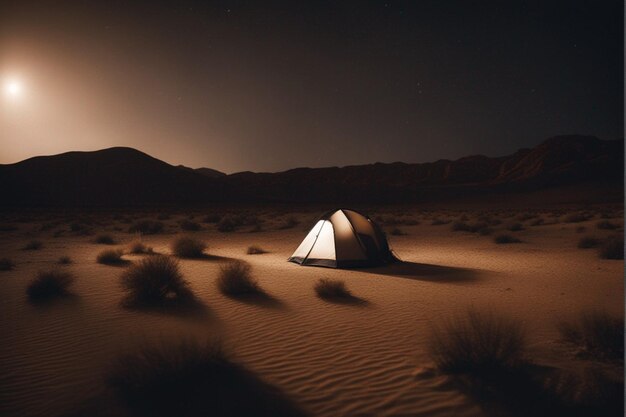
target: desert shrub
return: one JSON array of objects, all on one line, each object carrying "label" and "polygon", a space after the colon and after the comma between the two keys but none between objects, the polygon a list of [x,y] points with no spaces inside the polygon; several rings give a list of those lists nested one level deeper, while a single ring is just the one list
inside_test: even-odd
[{"label": "desert shrub", "polygon": [[579,226],[575,229],[576,233],[582,233],[586,231],[588,229],[584,226]]},{"label": "desert shrub", "polygon": [[208,246],[202,241],[198,239],[190,237],[183,236],[176,239],[171,245],[172,252],[177,256],[184,258],[200,258],[205,256],[204,251]]},{"label": "desert shrub", "polygon": [[43,243],[41,241],[37,240],[31,240],[23,246],[22,250],[39,250],[43,247]]},{"label": "desert shrub", "polygon": [[607,220],[602,220],[596,224],[597,229],[610,230],[614,230],[619,228],[620,226],[619,224],[613,223]]},{"label": "desert shrub", "polygon": [[574,223],[583,222],[589,219],[590,218],[588,214],[582,213],[571,213],[567,215],[566,215],[564,219],[564,222],[569,223]]},{"label": "desert shrub", "polygon": [[522,222],[529,220],[534,219],[539,215],[532,213],[523,213],[516,216],[516,219],[521,222]]},{"label": "desert shrub", "polygon": [[62,256],[58,258],[57,263],[63,265],[67,265],[72,263],[72,261],[70,257],[68,256]]},{"label": "desert shrub", "polygon": [[265,383],[248,370],[230,359],[219,343],[211,342],[202,344],[191,340],[183,340],[175,344],[162,344],[152,347],[144,346],[135,353],[122,355],[110,368],[106,380],[108,387],[134,415],[161,417],[179,416],[183,417],[202,416],[225,417],[245,416],[268,417],[296,417],[304,415],[295,405],[276,388]]},{"label": "desert shrub", "polygon": [[394,227],[390,232],[391,235],[396,236],[402,236],[407,234],[401,229],[397,227]]},{"label": "desert shrub", "polygon": [[111,235],[107,234],[100,234],[95,238],[94,242],[100,244],[112,245],[115,244],[115,241]]},{"label": "desert shrub", "polygon": [[318,297],[324,299],[346,299],[353,298],[352,294],[346,286],[344,281],[340,280],[336,280],[325,278],[320,278],[314,285],[314,289]]},{"label": "desert shrub", "polygon": [[235,231],[239,227],[243,225],[243,222],[240,216],[231,215],[227,215],[222,217],[220,221],[218,222],[217,227],[218,231],[225,233]]},{"label": "desert shrub", "polygon": [[164,229],[164,224],[159,221],[144,219],[145,220],[140,220],[133,223],[129,228],[129,233],[138,233],[146,235],[157,234],[162,233]]},{"label": "desert shrub", "polygon": [[169,220],[171,217],[172,216],[168,213],[162,213],[158,215],[157,216],[157,220]]},{"label": "desert shrub", "polygon": [[86,224],[79,222],[74,222],[70,223],[70,231],[75,233],[80,232],[81,232],[88,229],[88,227]]},{"label": "desert shrub", "polygon": [[178,261],[167,256],[161,255],[157,255],[143,259],[125,270],[121,277],[121,283],[127,294],[126,301],[128,305],[162,305],[166,303],[177,303],[192,300],[193,296],[187,282],[183,277],[179,269]]},{"label": "desert shrub", "polygon": [[522,241],[521,240],[515,237],[508,234],[500,234],[496,236],[495,235],[494,242],[498,244],[504,244],[519,243]]},{"label": "desert shrub", "polygon": [[517,222],[509,225],[508,225],[507,229],[510,231],[519,231],[524,230],[524,228],[522,224],[518,222]]},{"label": "desert shrub", "polygon": [[13,269],[15,265],[13,261],[8,258],[1,258],[0,261],[0,271],[8,271]]},{"label": "desert shrub", "polygon": [[614,235],[607,238],[601,243],[599,254],[602,259],[608,259],[619,260],[624,259],[624,235]]},{"label": "desert shrub", "polygon": [[217,284],[219,289],[223,294],[233,296],[249,294],[259,294],[263,293],[256,280],[252,277],[250,264],[242,261],[233,261],[221,266]]},{"label": "desert shrub", "polygon": [[431,223],[431,225],[435,226],[448,224],[451,222],[448,220],[443,220],[439,218],[435,218]]},{"label": "desert shrub", "polygon": [[580,239],[577,245],[578,248],[583,249],[594,248],[599,246],[600,242],[600,240],[594,237],[590,236],[585,236]]},{"label": "desert shrub", "polygon": [[478,222],[470,224],[462,221],[457,221],[453,223],[452,228],[453,231],[464,231],[472,233],[480,233],[484,229],[488,228],[488,224],[485,222]]},{"label": "desert shrub", "polygon": [[268,252],[258,246],[253,245],[248,247],[246,253],[249,255],[260,254],[264,254]]},{"label": "desert shrub", "polygon": [[188,231],[197,231],[201,229],[201,227],[199,223],[186,219],[179,221],[180,228],[183,230]]},{"label": "desert shrub", "polygon": [[290,229],[295,227],[300,224],[300,221],[294,216],[289,216],[285,221],[279,228],[282,229]]},{"label": "desert shrub", "polygon": [[545,220],[543,218],[539,217],[534,219],[528,224],[531,226],[538,226],[543,225],[545,224]]},{"label": "desert shrub", "polygon": [[27,294],[30,300],[34,302],[47,300],[56,297],[68,294],[69,288],[74,281],[74,277],[71,273],[57,270],[50,270],[48,271],[42,271],[38,272],[35,278],[31,281],[27,287]]},{"label": "desert shrub", "polygon": [[125,263],[123,259],[122,260],[123,251],[118,249],[108,249],[103,251],[98,254],[96,259],[98,263],[108,265],[113,265]]},{"label": "desert shrub", "polygon": [[150,254],[154,253],[153,248],[151,247],[146,246],[145,244],[140,241],[134,241],[136,242],[132,242],[129,246],[129,253],[134,254]]},{"label": "desert shrub", "polygon": [[615,360],[622,361],[624,356],[624,317],[612,316],[605,312],[594,311],[582,313],[576,320],[559,322],[558,329],[562,338],[565,342],[575,346],[582,350],[582,354],[591,357],[603,360]]},{"label": "desert shrub", "polygon": [[525,364],[526,360],[526,336],[523,328],[520,323],[508,317],[490,312],[482,312],[472,308],[462,314],[458,314],[440,325],[433,327],[432,334],[429,345],[429,350],[436,365],[443,372],[454,374],[466,374],[476,377],[480,377],[509,372]]},{"label": "desert shrub", "polygon": [[206,215],[203,220],[204,223],[218,223],[221,219],[223,217],[219,214],[215,213],[211,213],[211,214]]}]

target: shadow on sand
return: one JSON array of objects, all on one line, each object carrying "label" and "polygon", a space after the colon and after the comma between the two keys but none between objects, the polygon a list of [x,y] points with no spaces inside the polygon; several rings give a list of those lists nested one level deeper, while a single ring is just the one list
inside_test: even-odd
[{"label": "shadow on sand", "polygon": [[253,305],[257,305],[261,307],[274,309],[281,310],[285,310],[288,308],[286,304],[279,299],[275,297],[270,294],[263,292],[258,293],[254,293],[235,295],[228,295],[228,298],[237,301],[247,304]]},{"label": "shadow on sand", "polygon": [[480,279],[478,270],[430,264],[418,263],[407,261],[401,261],[388,265],[379,267],[359,269],[360,272],[410,279],[433,282],[448,283],[466,283],[478,281]]},{"label": "shadow on sand", "polygon": [[340,297],[336,296],[326,296],[322,297],[318,296],[318,298],[326,302],[333,304],[343,305],[347,305],[359,307],[367,307],[372,304],[367,300],[353,295],[345,296]]},{"label": "shadow on sand", "polygon": [[172,300],[171,302],[153,303],[148,303],[137,300],[130,297],[125,297],[121,303],[122,307],[131,310],[147,313],[153,313],[169,315],[198,320],[210,320],[215,319],[215,315],[208,306],[198,299],[194,297],[181,300]]}]

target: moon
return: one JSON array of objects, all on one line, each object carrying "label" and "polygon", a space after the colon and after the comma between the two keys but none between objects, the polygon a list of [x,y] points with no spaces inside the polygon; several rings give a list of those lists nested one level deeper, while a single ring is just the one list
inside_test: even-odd
[{"label": "moon", "polygon": [[19,80],[11,79],[13,80],[7,80],[4,85],[4,89],[5,95],[9,96],[7,97],[15,98],[19,97],[22,93],[22,85]]}]

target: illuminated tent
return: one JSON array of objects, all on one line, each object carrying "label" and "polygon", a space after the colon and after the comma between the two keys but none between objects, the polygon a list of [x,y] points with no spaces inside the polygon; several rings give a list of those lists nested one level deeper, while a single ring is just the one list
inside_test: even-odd
[{"label": "illuminated tent", "polygon": [[289,261],[304,265],[321,266],[337,268],[364,267],[388,264],[396,260],[390,249],[383,231],[368,217],[353,210],[345,209],[339,209],[324,214],[317,222],[290,258]]}]

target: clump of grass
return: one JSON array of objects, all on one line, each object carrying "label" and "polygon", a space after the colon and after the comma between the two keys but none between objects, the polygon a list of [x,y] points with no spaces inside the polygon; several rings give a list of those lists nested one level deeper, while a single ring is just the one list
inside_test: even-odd
[{"label": "clump of grass", "polygon": [[619,228],[620,226],[619,224],[613,223],[607,220],[603,220],[599,222],[596,225],[597,228],[603,230],[614,230]]},{"label": "clump of grass", "polygon": [[521,240],[515,237],[508,234],[500,234],[496,236],[495,235],[494,241],[495,243],[500,244],[504,244],[521,243]]},{"label": "clump of grass", "polygon": [[588,214],[582,213],[571,213],[567,215],[566,215],[564,219],[564,222],[569,223],[576,223],[583,222],[589,219],[590,218]]},{"label": "clump of grass", "polygon": [[485,222],[478,222],[470,224],[463,221],[457,221],[453,223],[452,228],[453,231],[464,231],[472,233],[481,233],[482,230],[488,228],[488,224]]},{"label": "clump of grass", "polygon": [[176,344],[161,344],[154,346],[143,346],[137,352],[120,356],[111,367],[106,379],[107,384],[126,407],[135,415],[160,417],[165,416],[200,416],[227,417],[241,416],[278,417],[297,417],[305,415],[282,392],[260,380],[250,371],[230,359],[220,344],[214,341],[202,343],[184,339]]},{"label": "clump of grass", "polygon": [[144,220],[139,220],[132,224],[129,228],[129,233],[139,233],[145,235],[149,235],[162,233],[164,229],[164,225],[162,222],[153,220],[146,219]]},{"label": "clump of grass", "polygon": [[590,236],[583,236],[579,241],[577,245],[578,248],[583,249],[594,248],[599,246],[600,242],[600,240],[594,237]]},{"label": "clump of grass", "polygon": [[439,218],[435,218],[431,223],[431,225],[436,226],[441,225],[445,225],[450,223],[450,221],[448,220],[443,220]]},{"label": "clump of grass", "polygon": [[0,271],[7,271],[12,270],[15,266],[14,262],[10,259],[8,258],[1,258],[0,261]]},{"label": "clump of grass", "polygon": [[582,350],[583,355],[603,360],[622,361],[624,356],[624,317],[612,316],[605,312],[594,311],[582,313],[576,320],[570,321],[564,321],[558,324],[558,329],[562,338],[565,342],[575,346]]},{"label": "clump of grass", "polygon": [[609,237],[603,241],[600,247],[599,251],[599,255],[602,259],[606,259],[619,260],[624,259],[624,235],[615,235]]},{"label": "clump of grass", "polygon": [[63,265],[67,265],[72,263],[72,259],[68,256],[62,256],[58,258],[57,263]]},{"label": "clump of grass", "polygon": [[262,294],[263,292],[258,283],[251,275],[251,265],[242,261],[233,261],[221,266],[219,276],[217,282],[218,288],[224,295],[235,296],[250,294]]},{"label": "clump of grass", "polygon": [[299,225],[300,221],[294,216],[289,216],[285,221],[279,228],[280,229],[290,229],[295,227]]},{"label": "clump of grass", "polygon": [[112,245],[115,244],[115,241],[111,235],[107,234],[99,234],[94,240],[95,243],[100,244]]},{"label": "clump of grass", "polygon": [[98,263],[108,265],[116,265],[124,263],[124,260],[122,259],[123,251],[119,249],[109,249],[102,251],[98,254],[96,259]]},{"label": "clump of grass", "polygon": [[121,283],[127,294],[126,301],[127,305],[163,305],[167,303],[179,303],[193,300],[193,295],[186,281],[180,272],[178,263],[175,259],[162,255],[156,255],[144,259],[125,270],[121,277]]},{"label": "clump of grass", "polygon": [[247,248],[246,254],[251,255],[260,254],[264,254],[268,252],[266,251],[260,247],[255,245],[252,245]]},{"label": "clump of grass", "polygon": [[180,227],[182,230],[189,231],[199,231],[201,228],[200,224],[191,220],[187,219],[184,219],[179,222]]},{"label": "clump of grass", "polygon": [[401,229],[397,227],[394,227],[390,232],[391,235],[396,236],[402,236],[407,234]]},{"label": "clump of grass", "polygon": [[66,295],[69,293],[69,288],[74,281],[74,276],[68,272],[56,270],[51,270],[47,271],[42,271],[38,272],[36,277],[29,284],[26,291],[29,299],[34,302],[38,302],[48,300],[55,297]]},{"label": "clump of grass", "polygon": [[204,223],[217,223],[221,220],[222,216],[220,214],[216,213],[212,213],[207,215],[206,215],[203,220]]},{"label": "clump of grass", "polygon": [[528,224],[531,226],[540,226],[545,224],[545,220],[541,217],[539,217],[534,219]]},{"label": "clump of grass", "polygon": [[140,241],[134,241],[136,242],[132,242],[129,246],[129,253],[134,254],[153,254],[154,252],[152,247],[149,247]]},{"label": "clump of grass", "polygon": [[217,226],[218,231],[223,233],[236,231],[235,230],[244,224],[242,220],[241,217],[233,215],[227,215],[223,217],[218,221]]},{"label": "clump of grass", "polygon": [[39,250],[43,247],[43,243],[41,241],[37,240],[31,240],[21,249],[26,250]]},{"label": "clump of grass", "polygon": [[458,314],[441,325],[433,328],[429,349],[437,367],[444,372],[452,374],[465,374],[479,378],[508,373],[519,368],[526,363],[526,337],[524,329],[519,322],[502,315],[497,315],[491,312],[482,312],[472,308],[462,314]]},{"label": "clump of grass", "polygon": [[314,289],[318,297],[324,299],[350,299],[354,297],[346,286],[344,281],[340,280],[336,280],[327,278],[320,278],[314,285]]},{"label": "clump of grass", "polygon": [[171,245],[172,252],[177,256],[184,258],[200,258],[205,256],[204,251],[208,246],[202,241],[198,239],[190,237],[183,236],[176,239]]},{"label": "clump of grass", "polygon": [[518,222],[516,222],[511,224],[506,228],[510,231],[519,231],[524,230],[524,228],[522,224]]},{"label": "clump of grass", "polygon": [[157,216],[157,220],[169,220],[171,217],[172,216],[168,213],[162,213],[158,215]]}]

